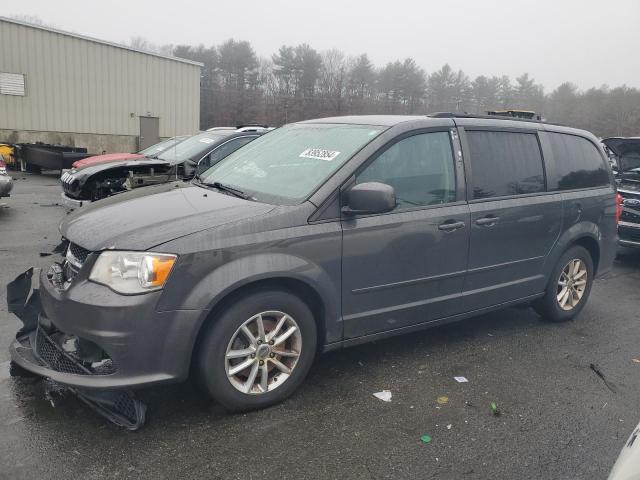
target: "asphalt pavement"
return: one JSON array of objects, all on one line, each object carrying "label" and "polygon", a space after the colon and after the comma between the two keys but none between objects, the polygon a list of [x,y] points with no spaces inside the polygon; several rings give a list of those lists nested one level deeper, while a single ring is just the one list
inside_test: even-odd
[{"label": "asphalt pavement", "polygon": [[[53,261],[47,255],[59,241],[58,223],[65,214],[60,204],[58,176],[12,173],[16,178],[12,197],[0,200],[0,479],[181,478],[246,479],[605,479],[628,435],[640,419],[640,252],[621,251],[613,272],[595,283],[587,306],[573,323],[545,324],[531,308],[511,308],[453,324],[322,355],[302,388],[283,404],[261,411],[232,416],[207,399],[190,383],[142,390],[138,395],[148,406],[147,424],[138,432],[129,432],[112,425],[72,397],[63,398],[53,406],[44,398],[42,385],[10,377],[8,348],[20,323],[7,312],[4,285],[30,266],[45,268]],[[391,390],[391,402],[383,402],[372,395],[383,390]],[[465,376],[469,382],[458,383],[453,376]],[[491,402],[498,406],[499,416],[492,413]],[[431,437],[430,444],[420,441],[425,434]],[[602,373],[606,383],[590,366]]]}]

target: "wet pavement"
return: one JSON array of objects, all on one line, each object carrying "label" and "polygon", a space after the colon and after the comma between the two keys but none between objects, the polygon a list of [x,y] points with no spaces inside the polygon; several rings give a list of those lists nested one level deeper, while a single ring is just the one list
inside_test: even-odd
[{"label": "wet pavement", "polygon": [[[632,360],[640,357],[640,253],[622,251],[611,274],[595,283],[589,303],[575,322],[557,325],[545,323],[529,308],[513,308],[442,327],[327,354],[319,358],[303,387],[285,403],[266,410],[230,416],[190,384],[152,388],[139,393],[148,406],[148,424],[138,432],[126,432],[106,422],[73,397],[61,399],[54,408],[44,397],[41,385],[9,377],[7,349],[19,325],[17,320],[6,312],[4,285],[29,266],[47,267],[52,260],[39,254],[51,251],[58,241],[57,225],[65,211],[58,204],[60,190],[55,175],[32,176],[13,173],[17,177],[12,198],[0,200],[0,252],[0,479],[53,478],[185,478],[238,479],[314,478],[383,479],[605,479],[627,437],[640,418],[640,364]],[[385,389],[392,391],[392,402],[386,403],[371,395]],[[606,383],[589,367],[592,363],[605,376]],[[501,415],[492,415],[490,403],[496,402]],[[469,383],[456,383],[453,376],[465,376]],[[419,438],[427,433],[433,439],[424,445]],[[444,395],[449,400],[442,405],[436,400]]]}]

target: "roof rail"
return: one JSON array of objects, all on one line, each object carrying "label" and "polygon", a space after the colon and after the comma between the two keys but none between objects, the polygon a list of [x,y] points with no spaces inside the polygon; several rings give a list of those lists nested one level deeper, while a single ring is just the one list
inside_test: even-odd
[{"label": "roof rail", "polygon": [[210,132],[211,131],[228,130],[234,130],[234,127],[213,127],[206,130],[206,131]]},{"label": "roof rail", "polygon": [[534,123],[538,123],[561,126],[567,126],[562,124],[553,122],[549,122],[545,120],[528,119],[511,116],[493,115],[473,114],[465,113],[443,112],[437,112],[427,115],[427,117],[434,118],[468,118],[477,119],[500,120]]},{"label": "roof rail", "polygon": [[240,125],[236,126],[236,131],[240,132],[255,131],[259,131],[267,129],[269,129],[268,125],[258,124],[247,124],[245,125]]}]

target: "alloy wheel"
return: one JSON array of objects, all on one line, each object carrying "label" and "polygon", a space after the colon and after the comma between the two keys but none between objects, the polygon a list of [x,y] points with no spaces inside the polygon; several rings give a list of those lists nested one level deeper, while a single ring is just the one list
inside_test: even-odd
[{"label": "alloy wheel", "polygon": [[235,388],[243,393],[257,395],[266,393],[273,390],[283,384],[291,375],[298,362],[301,353],[302,339],[300,329],[292,316],[286,313],[278,311],[266,311],[257,314],[245,321],[234,333],[227,347],[225,357],[225,371],[230,382]]},{"label": "alloy wheel", "polygon": [[557,287],[557,300],[559,305],[563,310],[568,311],[576,307],[581,300],[585,292],[587,284],[587,267],[584,261],[580,259],[571,259],[565,266],[561,272]]}]

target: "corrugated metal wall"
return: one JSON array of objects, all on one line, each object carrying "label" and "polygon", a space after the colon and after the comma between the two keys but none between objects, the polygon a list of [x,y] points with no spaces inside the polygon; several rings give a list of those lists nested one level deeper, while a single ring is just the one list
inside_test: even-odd
[{"label": "corrugated metal wall", "polygon": [[199,128],[200,66],[116,47],[43,29],[27,26],[0,19],[0,72],[25,74],[26,96],[0,95],[0,129],[127,135],[139,135],[139,116],[156,116],[160,118],[160,137],[196,132]]}]

